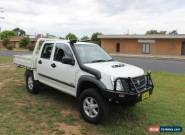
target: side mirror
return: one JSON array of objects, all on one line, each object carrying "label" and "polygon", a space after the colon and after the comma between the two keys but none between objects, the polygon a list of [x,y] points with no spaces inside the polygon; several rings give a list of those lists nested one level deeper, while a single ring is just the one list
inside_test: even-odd
[{"label": "side mirror", "polygon": [[62,62],[62,63],[71,65],[75,65],[75,60],[73,58],[67,57],[63,57]]}]

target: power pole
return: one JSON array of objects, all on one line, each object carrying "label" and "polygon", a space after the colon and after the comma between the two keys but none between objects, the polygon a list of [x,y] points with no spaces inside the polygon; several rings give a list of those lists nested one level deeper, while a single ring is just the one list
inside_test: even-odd
[{"label": "power pole", "polygon": [[[0,20],[2,20],[6,18],[2,16],[2,13],[4,13],[4,8],[0,7],[0,14],[1,12],[0,16]],[[1,25],[0,27],[0,33],[1,31]]]}]

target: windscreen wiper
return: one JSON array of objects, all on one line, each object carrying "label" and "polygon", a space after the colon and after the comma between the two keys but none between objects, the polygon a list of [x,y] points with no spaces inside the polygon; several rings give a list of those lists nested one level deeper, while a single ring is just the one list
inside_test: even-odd
[{"label": "windscreen wiper", "polygon": [[91,61],[91,63],[102,62],[106,62],[106,60],[95,60]]},{"label": "windscreen wiper", "polygon": [[109,61],[114,61],[114,59],[108,59],[110,60],[106,60]]},{"label": "windscreen wiper", "polygon": [[114,61],[114,59],[111,59],[107,60],[95,60],[90,63],[102,62],[105,62]]}]

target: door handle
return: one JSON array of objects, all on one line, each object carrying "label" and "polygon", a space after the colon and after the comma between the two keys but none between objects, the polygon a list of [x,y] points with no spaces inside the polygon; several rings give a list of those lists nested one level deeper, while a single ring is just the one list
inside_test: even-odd
[{"label": "door handle", "polygon": [[52,68],[55,68],[56,66],[55,62],[54,64],[53,62],[51,65]]},{"label": "door handle", "polygon": [[42,64],[42,61],[40,60],[37,62],[40,64]]}]

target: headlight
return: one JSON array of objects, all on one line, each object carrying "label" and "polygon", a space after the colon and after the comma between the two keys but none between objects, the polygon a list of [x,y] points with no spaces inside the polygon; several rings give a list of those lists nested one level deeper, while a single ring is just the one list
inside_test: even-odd
[{"label": "headlight", "polygon": [[124,89],[122,85],[122,83],[120,79],[119,78],[116,82],[116,90],[119,91],[124,91]]}]

